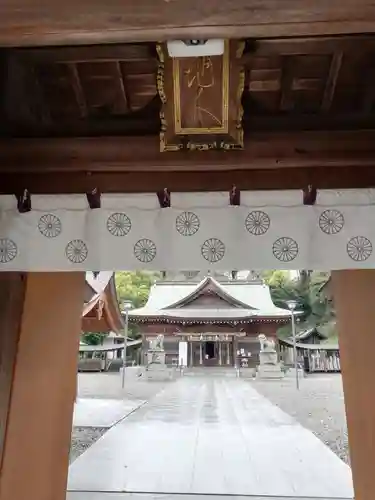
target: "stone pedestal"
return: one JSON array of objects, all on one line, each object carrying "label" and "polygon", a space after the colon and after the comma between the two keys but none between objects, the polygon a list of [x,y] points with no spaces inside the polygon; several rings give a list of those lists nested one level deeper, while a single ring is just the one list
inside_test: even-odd
[{"label": "stone pedestal", "polygon": [[275,365],[267,364],[263,365],[259,365],[258,370],[258,376],[259,378],[268,379],[281,379],[284,377],[284,373],[282,371],[279,362]]},{"label": "stone pedestal", "polygon": [[147,356],[147,363],[150,369],[153,365],[164,365],[165,367],[165,352],[163,351],[148,351]]},{"label": "stone pedestal", "polygon": [[267,350],[260,351],[259,356],[260,363],[258,367],[257,374],[258,378],[269,379],[282,379],[284,376],[284,372],[282,371],[280,362],[279,362],[276,350],[269,349]]},{"label": "stone pedestal", "polygon": [[150,380],[164,381],[173,379],[173,377],[175,370],[167,366],[165,360],[165,352],[162,350],[149,350],[147,354],[147,368],[145,372],[145,379]]},{"label": "stone pedestal", "polygon": [[[290,367],[285,370],[285,377],[290,378],[296,378],[296,370],[294,367]],[[305,373],[303,369],[302,368],[298,368],[298,375],[300,379],[304,377],[305,377]]]},{"label": "stone pedestal", "polygon": [[279,364],[278,361],[277,352],[275,351],[260,351],[259,355],[260,365],[275,365]]}]

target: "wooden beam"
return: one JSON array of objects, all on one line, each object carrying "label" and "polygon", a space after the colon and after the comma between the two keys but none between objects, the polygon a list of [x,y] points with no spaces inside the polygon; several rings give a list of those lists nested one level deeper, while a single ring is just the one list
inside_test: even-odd
[{"label": "wooden beam", "polygon": [[26,285],[25,275],[20,273],[10,272],[8,273],[0,273],[0,375],[0,472],[2,463],[7,425],[9,406],[12,390],[13,374],[15,363],[19,338],[19,334]]},{"label": "wooden beam", "polygon": [[[299,131],[317,131],[324,130],[326,134],[336,133],[339,130],[343,131],[354,130],[368,130],[375,129],[375,116],[357,112],[343,113],[316,113],[318,114],[296,113],[280,114],[271,116],[267,115],[252,115],[250,111],[246,111],[244,118],[244,129],[250,132],[256,130],[258,134],[262,132],[273,133],[288,131],[292,134]],[[250,106],[247,102],[245,105]]]},{"label": "wooden beam", "polygon": [[282,67],[280,89],[280,102],[279,107],[282,112],[287,112],[293,110],[293,93],[292,89],[293,73],[292,71],[293,67],[293,57],[286,57],[283,61]]},{"label": "wooden beam", "polygon": [[81,82],[78,71],[76,63],[69,63],[68,66],[71,83],[74,90],[77,105],[80,111],[80,115],[82,119],[86,118],[88,114],[87,105],[84,92],[82,88]]},{"label": "wooden beam", "polygon": [[114,172],[94,172],[89,175],[85,172],[79,171],[36,173],[25,173],[21,175],[9,172],[0,174],[0,194],[12,194],[22,189],[26,186],[32,194],[59,194],[84,193],[96,186],[103,194],[110,193],[139,193],[150,192],[154,193],[167,187],[171,192],[173,198],[173,192],[208,191],[229,191],[234,183],[241,191],[248,190],[283,190],[296,189],[301,190],[309,185],[313,185],[320,189],[374,188],[375,184],[375,159],[372,165],[359,167],[355,166],[346,166],[291,168],[286,171],[282,168],[271,170],[263,169],[245,170],[197,171],[193,172],[185,171],[170,172],[166,171]]},{"label": "wooden beam", "polygon": [[372,0],[317,0],[313,3],[309,0],[286,0],[279,2],[272,0],[214,0],[181,2],[160,0],[141,0],[135,1],[112,0],[104,3],[100,0],[67,0],[63,2],[51,0],[43,6],[36,0],[2,0],[0,7],[0,46],[27,46],[114,43],[118,42],[175,39],[261,37],[287,37],[292,33],[296,36],[336,35],[346,33],[375,33],[375,7]]},{"label": "wooden beam", "polygon": [[120,44],[96,45],[81,46],[47,47],[16,49],[11,52],[22,60],[31,61],[38,64],[65,63],[81,63],[89,61],[101,62],[124,61],[129,61],[134,62],[148,60],[154,58],[157,64],[157,59],[156,54],[151,51],[149,45],[133,44],[128,44],[122,43]]},{"label": "wooden beam", "polygon": [[326,112],[330,110],[334,96],[335,91],[338,78],[341,69],[343,57],[343,51],[340,50],[335,52],[332,57],[330,68],[328,76],[326,83],[323,97],[321,109]]},{"label": "wooden beam", "polygon": [[241,190],[280,189],[302,189],[311,184],[319,188],[363,188],[375,186],[375,131],[268,133],[254,134],[246,139],[244,151],[221,152],[216,151],[159,153],[159,140],[155,137],[102,138],[17,140],[0,142],[0,193],[14,193],[27,189],[32,193],[86,193],[97,187],[101,193],[116,192],[156,192],[167,188],[171,191],[206,191],[229,190],[234,184]]},{"label": "wooden beam", "polygon": [[367,115],[371,115],[373,108],[375,100],[375,67],[369,67],[367,73],[366,82],[363,91],[363,100],[362,107],[363,113]]},{"label": "wooden beam", "polygon": [[207,171],[273,169],[286,169],[298,167],[367,166],[375,164],[375,130],[367,131],[332,131],[260,133],[250,134],[245,140],[245,149],[241,151],[169,152],[159,153],[159,138],[154,136],[134,137],[72,138],[46,139],[17,139],[0,141],[0,174],[7,172],[11,173],[82,172],[86,175],[93,172],[129,172],[152,171],[159,172],[188,171]]},{"label": "wooden beam", "polygon": [[284,56],[297,56],[310,54],[319,55],[328,55],[340,51],[351,54],[356,53],[360,50],[372,51],[375,47],[375,37],[372,35],[341,35],[343,36],[303,37],[290,36],[283,38],[261,39],[255,42],[253,50],[249,54],[245,54],[243,58],[245,62],[253,53],[260,57],[266,57],[278,54]]},{"label": "wooden beam", "polygon": [[125,113],[127,111],[132,111],[129,98],[129,94],[126,89],[125,85],[125,81],[122,73],[121,66],[119,61],[117,61],[113,64],[115,65],[115,69],[118,81],[118,84],[123,102],[124,109]]}]

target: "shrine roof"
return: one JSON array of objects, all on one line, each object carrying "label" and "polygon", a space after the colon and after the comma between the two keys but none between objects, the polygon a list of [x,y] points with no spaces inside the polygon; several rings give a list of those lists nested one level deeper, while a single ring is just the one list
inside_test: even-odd
[{"label": "shrine roof", "polygon": [[301,340],[305,340],[309,338],[314,335],[316,335],[322,339],[323,340],[324,340],[328,337],[323,333],[321,332],[315,327],[310,329],[299,332],[296,336],[297,341]]},{"label": "shrine roof", "polygon": [[[104,352],[115,351],[124,349],[124,344],[99,345],[86,345],[80,344],[79,351],[80,352]],[[134,345],[139,345],[143,342],[140,340],[129,339],[127,342],[127,347],[136,346]]]},{"label": "shrine roof", "polygon": [[[326,351],[339,350],[339,345],[334,343],[330,344],[331,343],[311,344],[297,343],[296,346],[297,348],[311,350],[324,350]],[[280,339],[280,342],[292,347],[293,345],[293,340],[291,339]]]},{"label": "shrine roof", "polygon": [[[228,319],[233,320],[238,319],[265,318],[288,318],[290,315],[289,311],[277,307],[273,304],[268,286],[259,281],[235,281],[219,282],[211,277],[206,277],[200,282],[156,282],[151,289],[148,301],[144,307],[131,311],[128,315],[133,319],[149,318],[182,319]],[[212,292],[219,297],[224,300],[222,307],[194,307],[194,300],[208,287],[212,287]],[[185,307],[190,303],[192,307]]]},{"label": "shrine roof", "polygon": [[104,291],[113,275],[112,271],[102,271],[97,274],[92,272],[86,272],[85,275],[86,283],[97,295]]},{"label": "shrine roof", "polygon": [[103,309],[107,320],[105,328],[119,333],[123,327],[123,320],[118,302],[113,271],[105,272],[86,272],[85,278],[86,284],[82,314],[83,322],[83,329],[85,329],[85,323],[94,318],[100,320],[103,314],[96,309],[103,303]]}]

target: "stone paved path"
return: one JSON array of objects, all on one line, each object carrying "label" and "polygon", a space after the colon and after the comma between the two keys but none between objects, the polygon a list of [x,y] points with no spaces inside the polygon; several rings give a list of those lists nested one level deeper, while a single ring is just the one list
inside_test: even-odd
[{"label": "stone paved path", "polygon": [[116,399],[77,398],[74,409],[73,422],[73,426],[84,427],[99,427],[103,428],[107,427],[111,427],[126,416],[142,405],[145,401],[123,401]]},{"label": "stone paved path", "polygon": [[[68,490],[75,493],[68,494],[68,500],[107,500],[106,492],[121,493],[243,495],[298,498],[305,497],[324,499],[353,498],[350,469],[331,452],[322,442],[262,396],[248,383],[238,379],[223,379],[186,377],[171,386],[110,430],[86,452],[74,462],[70,468]],[[127,500],[134,495],[113,495],[108,495],[108,500]],[[102,492],[96,496],[89,492]]]}]

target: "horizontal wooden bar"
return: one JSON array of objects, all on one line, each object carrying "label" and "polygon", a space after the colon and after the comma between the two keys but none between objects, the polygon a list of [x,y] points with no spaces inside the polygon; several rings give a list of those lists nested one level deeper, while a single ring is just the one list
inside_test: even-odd
[{"label": "horizontal wooden bar", "polygon": [[241,170],[201,171],[188,171],[170,172],[166,171],[118,172],[94,172],[90,174],[80,171],[33,173],[25,173],[21,175],[9,172],[0,174],[0,194],[10,194],[27,189],[33,194],[85,193],[97,187],[101,193],[120,193],[155,192],[168,188],[173,199],[173,192],[206,191],[229,191],[234,184],[239,190],[278,190],[297,189],[301,190],[309,185],[313,185],[319,189],[367,188],[375,186],[375,169],[372,165],[365,167],[311,167],[269,170],[265,169]]},{"label": "horizontal wooden bar", "polygon": [[[77,63],[91,61],[140,61],[145,60],[150,61],[151,49],[147,44],[143,45],[137,44],[108,44],[104,45],[98,45],[59,47],[51,47],[16,49],[12,53],[19,58],[31,60],[33,63],[44,64],[67,62],[72,62]],[[155,62],[157,65],[157,58],[155,52]]]},{"label": "horizontal wooden bar", "polygon": [[310,54],[319,55],[329,55],[338,50],[347,53],[359,52],[357,50],[374,50],[375,44],[375,37],[372,35],[350,35],[348,36],[322,37],[291,37],[267,39],[261,39],[255,43],[254,52],[257,56],[271,56],[277,54],[287,56],[294,56]]},{"label": "horizontal wooden bar", "polygon": [[257,169],[283,169],[300,167],[371,166],[375,164],[375,131],[342,131],[257,133],[251,134],[245,139],[245,149],[241,151],[201,151],[159,152],[159,140],[158,136],[45,139],[17,139],[0,141],[0,174],[7,172],[31,173],[58,172],[127,172],[154,171],[160,172],[241,170],[250,171]]},{"label": "horizontal wooden bar", "polygon": [[375,7],[372,0],[286,0],[281,1],[271,0],[207,0],[191,0],[184,2],[157,0],[142,0],[134,1],[113,0],[106,2],[99,0],[67,0],[63,2],[51,0],[42,4],[37,0],[2,0],[0,6],[0,46],[30,46],[84,44],[92,44],[173,39],[261,37],[288,37],[292,33],[296,36],[334,35],[348,33],[375,33]]}]

